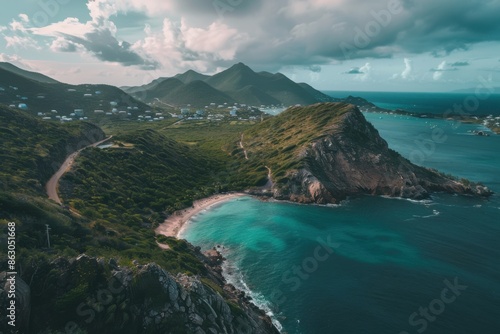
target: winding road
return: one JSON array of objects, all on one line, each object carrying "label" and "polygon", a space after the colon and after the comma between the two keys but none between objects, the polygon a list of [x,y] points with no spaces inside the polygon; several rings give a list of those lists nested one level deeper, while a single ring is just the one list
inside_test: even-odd
[{"label": "winding road", "polygon": [[100,141],[87,146],[69,155],[56,173],[49,180],[46,185],[46,189],[48,197],[52,200],[61,205],[63,204],[58,194],[58,185],[61,178],[72,166],[76,158],[80,153],[80,152],[89,147],[95,147],[111,139],[113,136],[112,136]]}]

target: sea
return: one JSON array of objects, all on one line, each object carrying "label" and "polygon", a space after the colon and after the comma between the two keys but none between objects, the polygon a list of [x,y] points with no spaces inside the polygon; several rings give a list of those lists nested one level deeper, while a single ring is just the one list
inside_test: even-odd
[{"label": "sea", "polygon": [[[224,273],[228,281],[248,294],[256,305],[265,310],[282,333],[397,334],[427,333],[432,334],[500,334],[500,218],[500,136],[481,137],[473,134],[473,130],[485,130],[482,126],[437,119],[429,119],[387,114],[366,113],[365,117],[375,126],[391,148],[418,164],[463,178],[483,183],[497,193],[488,199],[437,193],[430,200],[419,201],[367,196],[351,198],[340,205],[323,206],[267,201],[246,197],[230,200],[197,215],[186,225],[181,237],[206,250],[216,246],[226,258]],[[365,97],[381,107],[406,109],[412,106],[414,112],[439,112],[467,97],[454,94],[363,93]],[[477,111],[478,114],[499,114],[489,107]],[[344,97],[353,93],[328,92],[335,97]],[[438,138],[432,134],[437,132],[444,134]]]}]

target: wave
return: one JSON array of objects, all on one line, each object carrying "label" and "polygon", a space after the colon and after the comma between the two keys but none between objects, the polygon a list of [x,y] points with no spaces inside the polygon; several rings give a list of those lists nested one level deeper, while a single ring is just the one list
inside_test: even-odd
[{"label": "wave", "polygon": [[260,309],[264,311],[271,319],[275,327],[282,333],[283,327],[277,318],[277,315],[272,311],[271,304],[265,297],[264,295],[251,289],[250,288],[245,281],[244,275],[236,263],[228,259],[230,256],[230,251],[227,247],[221,246],[217,246],[217,250],[224,256],[225,260],[222,265],[223,275],[227,282],[243,292],[251,298],[251,302]]},{"label": "wave", "polygon": [[381,197],[387,199],[398,200],[402,200],[417,204],[430,205],[432,205],[437,204],[432,200],[430,199],[418,200],[407,198],[397,197],[393,197],[385,195],[383,195],[379,197]]}]

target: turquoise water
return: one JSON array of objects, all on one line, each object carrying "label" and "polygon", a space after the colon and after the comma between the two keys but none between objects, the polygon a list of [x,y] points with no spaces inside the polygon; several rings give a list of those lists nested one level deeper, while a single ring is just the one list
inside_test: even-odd
[{"label": "turquoise water", "polygon": [[[500,333],[500,224],[497,218],[500,214],[500,199],[497,194],[489,200],[436,193],[430,201],[417,202],[377,197],[354,198],[339,206],[306,206],[287,203],[265,202],[246,197],[224,203],[195,217],[184,231],[183,237],[205,249],[218,245],[225,246],[222,251],[228,260],[224,268],[229,281],[250,293],[256,304],[266,309],[283,331],[289,333],[436,333],[444,334]],[[426,166],[484,183],[500,194],[500,136],[484,137],[473,136],[469,132],[479,127],[438,120],[429,120],[389,115],[367,114],[367,119],[373,123],[392,148],[414,161]],[[447,286],[455,286],[455,293]],[[432,135],[441,130],[440,136]]]}]

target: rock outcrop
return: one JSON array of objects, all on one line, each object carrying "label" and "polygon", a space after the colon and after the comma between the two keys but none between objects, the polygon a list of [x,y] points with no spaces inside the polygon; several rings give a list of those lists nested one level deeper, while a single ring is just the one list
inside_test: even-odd
[{"label": "rock outcrop", "polygon": [[[304,203],[338,203],[350,196],[365,194],[417,199],[427,199],[432,192],[441,192],[487,196],[492,194],[486,187],[467,182],[462,182],[448,177],[436,171],[415,165],[388,147],[387,142],[381,138],[378,132],[364,117],[356,106],[337,103],[326,103],[305,107],[297,107],[289,109],[272,122],[273,139],[268,140],[272,143],[278,143],[271,147],[266,144],[269,128],[252,133],[254,139],[248,149],[249,156],[272,157],[272,154],[266,154],[265,150],[275,150],[277,158],[272,170],[280,169],[284,176],[278,177],[273,187],[273,198]],[[284,171],[280,163],[281,159],[292,166]],[[281,145],[281,152],[275,147]],[[290,145],[294,142],[300,145]]]},{"label": "rock outcrop", "polygon": [[[217,278],[190,276],[184,274],[172,275],[154,263],[129,267],[121,266],[113,259],[107,260],[82,255],[75,259],[59,258],[38,268],[31,285],[31,319],[29,333],[37,333],[47,329],[65,332],[78,333],[82,332],[93,333],[233,333],[279,333],[268,317],[230,286],[224,286],[222,277],[215,270],[210,274]],[[4,294],[0,294],[2,304],[5,298]],[[198,252],[200,258],[205,257]],[[217,257],[221,255],[211,254]]]}]

